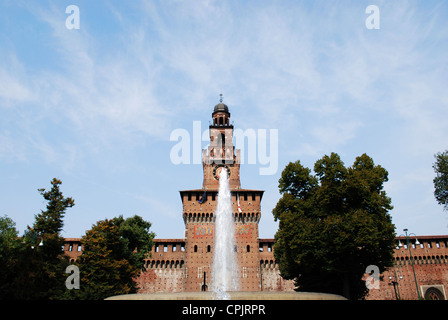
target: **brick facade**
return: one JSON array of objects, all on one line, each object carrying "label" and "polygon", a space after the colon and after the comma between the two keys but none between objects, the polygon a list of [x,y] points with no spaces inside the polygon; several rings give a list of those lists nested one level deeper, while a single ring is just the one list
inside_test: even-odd
[{"label": "brick facade", "polygon": [[[209,271],[210,265],[204,265],[204,261],[211,261],[204,258],[212,252],[202,253],[203,257],[201,262],[196,263],[188,274],[186,247],[186,239],[154,239],[154,246],[151,253],[151,257],[145,261],[145,270],[137,280],[140,293],[161,292],[185,292],[188,286],[199,287],[203,285],[203,272],[206,272],[206,285],[210,284]],[[448,292],[448,235],[441,236],[417,236],[420,245],[411,244],[411,250],[418,287],[421,298],[432,299],[430,298],[447,299]],[[371,289],[365,299],[370,300],[394,300],[398,298],[404,300],[414,300],[418,298],[417,291],[408,248],[402,237],[398,237],[395,252],[395,265],[382,275],[379,289]],[[253,269],[246,269],[250,265],[246,263],[244,271],[249,280],[243,282],[259,289],[248,288],[245,290],[258,291],[293,291],[293,281],[281,279],[273,254],[274,244],[274,239],[258,239],[256,248],[258,265],[252,265]],[[82,254],[81,238],[66,238],[65,252],[73,262]],[[237,249],[245,245],[240,241]],[[404,246],[398,247],[399,240]],[[188,277],[193,278],[189,283]]]},{"label": "brick facade", "polygon": [[145,268],[138,280],[141,293],[162,292],[195,292],[205,290],[209,290],[212,278],[211,272],[213,259],[214,245],[214,227],[215,219],[214,215],[217,205],[219,182],[219,175],[224,166],[228,171],[235,226],[237,260],[239,267],[240,291],[278,291],[293,290],[294,286],[293,281],[286,281],[281,278],[273,255],[273,239],[259,239],[258,226],[261,216],[261,201],[263,194],[263,190],[242,189],[240,181],[240,152],[233,146],[233,127],[230,123],[230,114],[226,105],[221,102],[215,106],[212,116],[212,123],[209,128],[210,140],[210,146],[202,152],[203,170],[203,184],[202,189],[185,190],[179,192],[184,210],[182,215],[185,225],[185,239],[154,239],[155,244],[150,258],[146,259]]},{"label": "brick facade", "polygon": [[[395,262],[394,267],[385,272],[380,283],[380,289],[371,289],[367,298],[371,300],[393,300],[395,299],[410,300],[418,299],[417,288],[418,287],[420,298],[431,299],[447,299],[448,279],[448,235],[441,236],[420,236],[416,237],[420,244],[415,244],[415,237],[412,237],[410,245],[411,255],[405,237],[396,237],[397,245],[395,251]],[[415,281],[416,277],[417,281],[417,287]],[[415,271],[415,277],[414,276],[413,268]]]},{"label": "brick facade", "polygon": [[82,249],[81,240],[80,238],[65,238],[64,250],[65,254],[69,257],[70,262],[74,262],[82,253]]},{"label": "brick facade", "polygon": [[[233,125],[230,125],[228,107],[221,102],[215,108],[212,114],[213,123],[209,126],[210,138],[210,146],[202,154],[204,176],[202,189],[185,190],[180,192],[183,209],[182,217],[185,224],[185,239],[155,239],[151,254],[145,261],[145,267],[138,279],[139,293],[178,292],[195,292],[209,289],[211,284],[211,274],[214,246],[214,214],[217,204],[220,170],[225,166],[229,173],[229,177],[235,226],[237,256],[239,268],[240,291],[293,291],[295,282],[281,278],[274,256],[274,239],[259,239],[258,226],[261,216],[261,203],[263,190],[241,189],[240,176],[239,152],[233,145]],[[426,236],[418,237],[421,245],[411,245],[414,266],[421,296],[426,297],[446,299],[446,292],[448,284],[448,257],[447,236]],[[417,292],[407,245],[399,247],[398,243],[404,243],[404,238],[398,237],[395,253],[395,267],[384,273],[379,289],[371,289],[366,299],[394,299],[398,296],[402,299],[417,299]],[[66,238],[65,251],[73,262],[82,252],[80,238]]]}]

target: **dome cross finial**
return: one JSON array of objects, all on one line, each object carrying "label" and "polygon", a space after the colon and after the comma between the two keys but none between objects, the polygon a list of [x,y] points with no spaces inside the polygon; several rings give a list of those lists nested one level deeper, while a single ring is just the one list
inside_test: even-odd
[{"label": "dome cross finial", "polygon": [[223,94],[220,94],[220,97],[219,102],[214,108],[214,112],[212,113],[220,112],[224,112],[229,114],[229,111],[228,106],[223,103]]}]

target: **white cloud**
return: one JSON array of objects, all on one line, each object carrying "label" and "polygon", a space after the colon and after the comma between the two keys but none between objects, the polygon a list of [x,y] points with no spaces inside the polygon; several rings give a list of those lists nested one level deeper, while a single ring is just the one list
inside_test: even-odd
[{"label": "white cloud", "polygon": [[[52,137],[58,130],[72,141],[69,153],[71,158],[105,148],[110,149],[118,144],[139,145],[149,137],[166,140],[169,135],[169,121],[173,115],[172,111],[159,104],[157,93],[157,79],[160,75],[158,69],[146,47],[138,47],[138,43],[132,42],[136,38],[123,36],[121,46],[126,49],[115,52],[100,48],[101,42],[89,33],[88,23],[83,19],[80,30],[67,30],[63,22],[66,17],[54,6],[47,9],[33,7],[31,12],[37,16],[41,22],[51,27],[51,36],[46,40],[58,54],[60,60],[53,65],[54,69],[43,69],[33,66],[33,73],[26,65],[22,65],[14,55],[10,54],[9,62],[0,67],[0,99],[2,106],[15,105],[17,111],[15,122],[8,124],[24,130],[20,136],[10,137],[3,136],[2,150],[11,150],[11,145],[17,146],[17,150],[28,150],[17,155],[19,159],[36,154],[41,154],[45,162],[50,163],[60,160],[58,153],[66,153],[67,141],[59,143],[57,138]],[[25,127],[25,123],[33,125]],[[71,163],[77,162],[72,159]]]},{"label": "white cloud", "polygon": [[312,136],[316,139],[319,145],[323,145],[325,149],[331,148],[338,149],[342,147],[349,140],[356,136],[356,130],[363,125],[358,121],[333,121],[336,123],[328,123],[326,126],[316,125],[311,131]]},{"label": "white cloud", "polygon": [[[0,158],[24,161],[38,157],[45,163],[63,163],[63,170],[75,171],[92,158],[102,161],[124,161],[121,156],[129,151],[129,157],[143,149],[154,152],[147,144],[159,140],[168,141],[173,125],[190,130],[192,121],[208,117],[222,92],[238,128],[279,129],[280,154],[286,157],[319,157],[326,151],[360,154],[367,148],[378,154],[388,153],[390,159],[408,159],[418,170],[429,164],[412,159],[446,149],[448,108],[446,55],[448,31],[443,4],[428,8],[415,2],[378,2],[381,13],[381,30],[367,30],[364,25],[366,4],[358,2],[348,7],[345,1],[302,3],[283,1],[272,2],[174,1],[143,1],[125,8],[110,2],[102,8],[100,20],[106,17],[116,22],[113,33],[99,23],[88,19],[93,14],[85,3],[81,8],[81,27],[78,31],[65,29],[65,12],[58,7],[35,6],[30,11],[39,21],[40,36],[45,33],[43,48],[50,50],[55,60],[46,67],[28,64],[5,48],[1,55],[4,62],[0,67],[0,124]],[[396,174],[396,186],[420,182]],[[160,210],[160,203],[142,198],[150,206]],[[398,170],[400,163],[390,160],[390,170]]]},{"label": "white cloud", "polygon": [[0,108],[5,107],[12,107],[16,105],[30,101],[36,100],[36,96],[33,92],[33,87],[32,82],[26,80],[27,76],[25,68],[14,53],[8,53],[0,51],[0,58],[3,62],[0,66]]},{"label": "white cloud", "polygon": [[0,99],[2,99],[2,105],[4,106],[13,103],[22,103],[33,99],[32,93],[27,87],[22,84],[20,80],[16,77],[8,73],[4,70],[0,70]]},{"label": "white cloud", "polygon": [[0,159],[5,159],[12,162],[17,161],[25,161],[26,159],[26,153],[23,147],[24,146],[18,145],[16,144],[14,138],[11,137],[10,133],[2,134],[0,132]]}]

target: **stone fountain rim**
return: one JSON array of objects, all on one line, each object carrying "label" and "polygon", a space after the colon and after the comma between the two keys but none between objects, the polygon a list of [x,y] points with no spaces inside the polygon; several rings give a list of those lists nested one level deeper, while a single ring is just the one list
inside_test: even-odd
[{"label": "stone fountain rim", "polygon": [[[268,292],[258,291],[254,292],[238,291],[233,292],[227,292],[230,296],[230,300],[347,300],[345,297],[335,294],[311,292]],[[105,300],[213,300],[213,292],[175,292],[173,293],[143,293],[119,295],[106,298]]]}]

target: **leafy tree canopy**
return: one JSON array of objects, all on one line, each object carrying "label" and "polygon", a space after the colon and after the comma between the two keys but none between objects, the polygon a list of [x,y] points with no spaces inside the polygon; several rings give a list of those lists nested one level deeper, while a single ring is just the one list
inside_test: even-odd
[{"label": "leafy tree canopy", "polygon": [[19,254],[21,247],[21,242],[18,236],[18,232],[15,227],[15,223],[12,219],[5,215],[6,216],[0,217],[0,291],[0,299],[10,299],[14,298],[13,290],[14,290],[13,282],[18,268],[20,267]]},{"label": "leafy tree canopy", "polygon": [[51,182],[52,188],[48,191],[37,189],[47,202],[46,209],[35,215],[35,220],[32,227],[28,226],[22,237],[18,237],[12,220],[6,217],[0,219],[0,266],[2,270],[0,282],[0,296],[9,299],[58,299],[65,289],[65,269],[68,264],[68,260],[64,255],[63,246],[64,240],[60,233],[63,227],[63,219],[67,208],[74,206],[74,199],[64,197],[60,189],[61,180],[55,178]]},{"label": "leafy tree canopy", "polygon": [[82,237],[83,252],[77,263],[80,270],[80,289],[67,292],[65,298],[72,299],[103,299],[110,296],[122,294],[135,293],[137,289],[135,280],[143,267],[144,260],[148,255],[152,246],[152,240],[156,234],[149,231],[151,224],[143,220],[140,216],[136,215],[126,219],[121,216],[116,218],[99,221]]},{"label": "leafy tree canopy", "polygon": [[351,167],[345,167],[337,153],[330,154],[315,162],[314,169],[315,175],[298,161],[288,164],[282,173],[279,183],[279,189],[282,196],[273,211],[274,218],[279,221],[279,228],[275,236],[275,257],[279,264],[281,275],[287,279],[294,279],[300,291],[316,291],[342,294],[347,297],[356,299],[364,297],[367,292],[366,284],[361,280],[368,265],[377,265],[382,272],[393,264],[393,253],[395,234],[395,228],[387,211],[392,209],[391,200],[383,189],[383,185],[388,179],[388,173],[383,167],[374,164],[373,159],[365,154],[358,156]]},{"label": "leafy tree canopy", "polygon": [[433,165],[433,168],[436,174],[436,176],[433,181],[435,190],[434,189],[434,194],[437,201],[440,205],[443,205],[445,210],[448,210],[448,150],[442,153],[437,153],[435,156],[436,161]]}]

